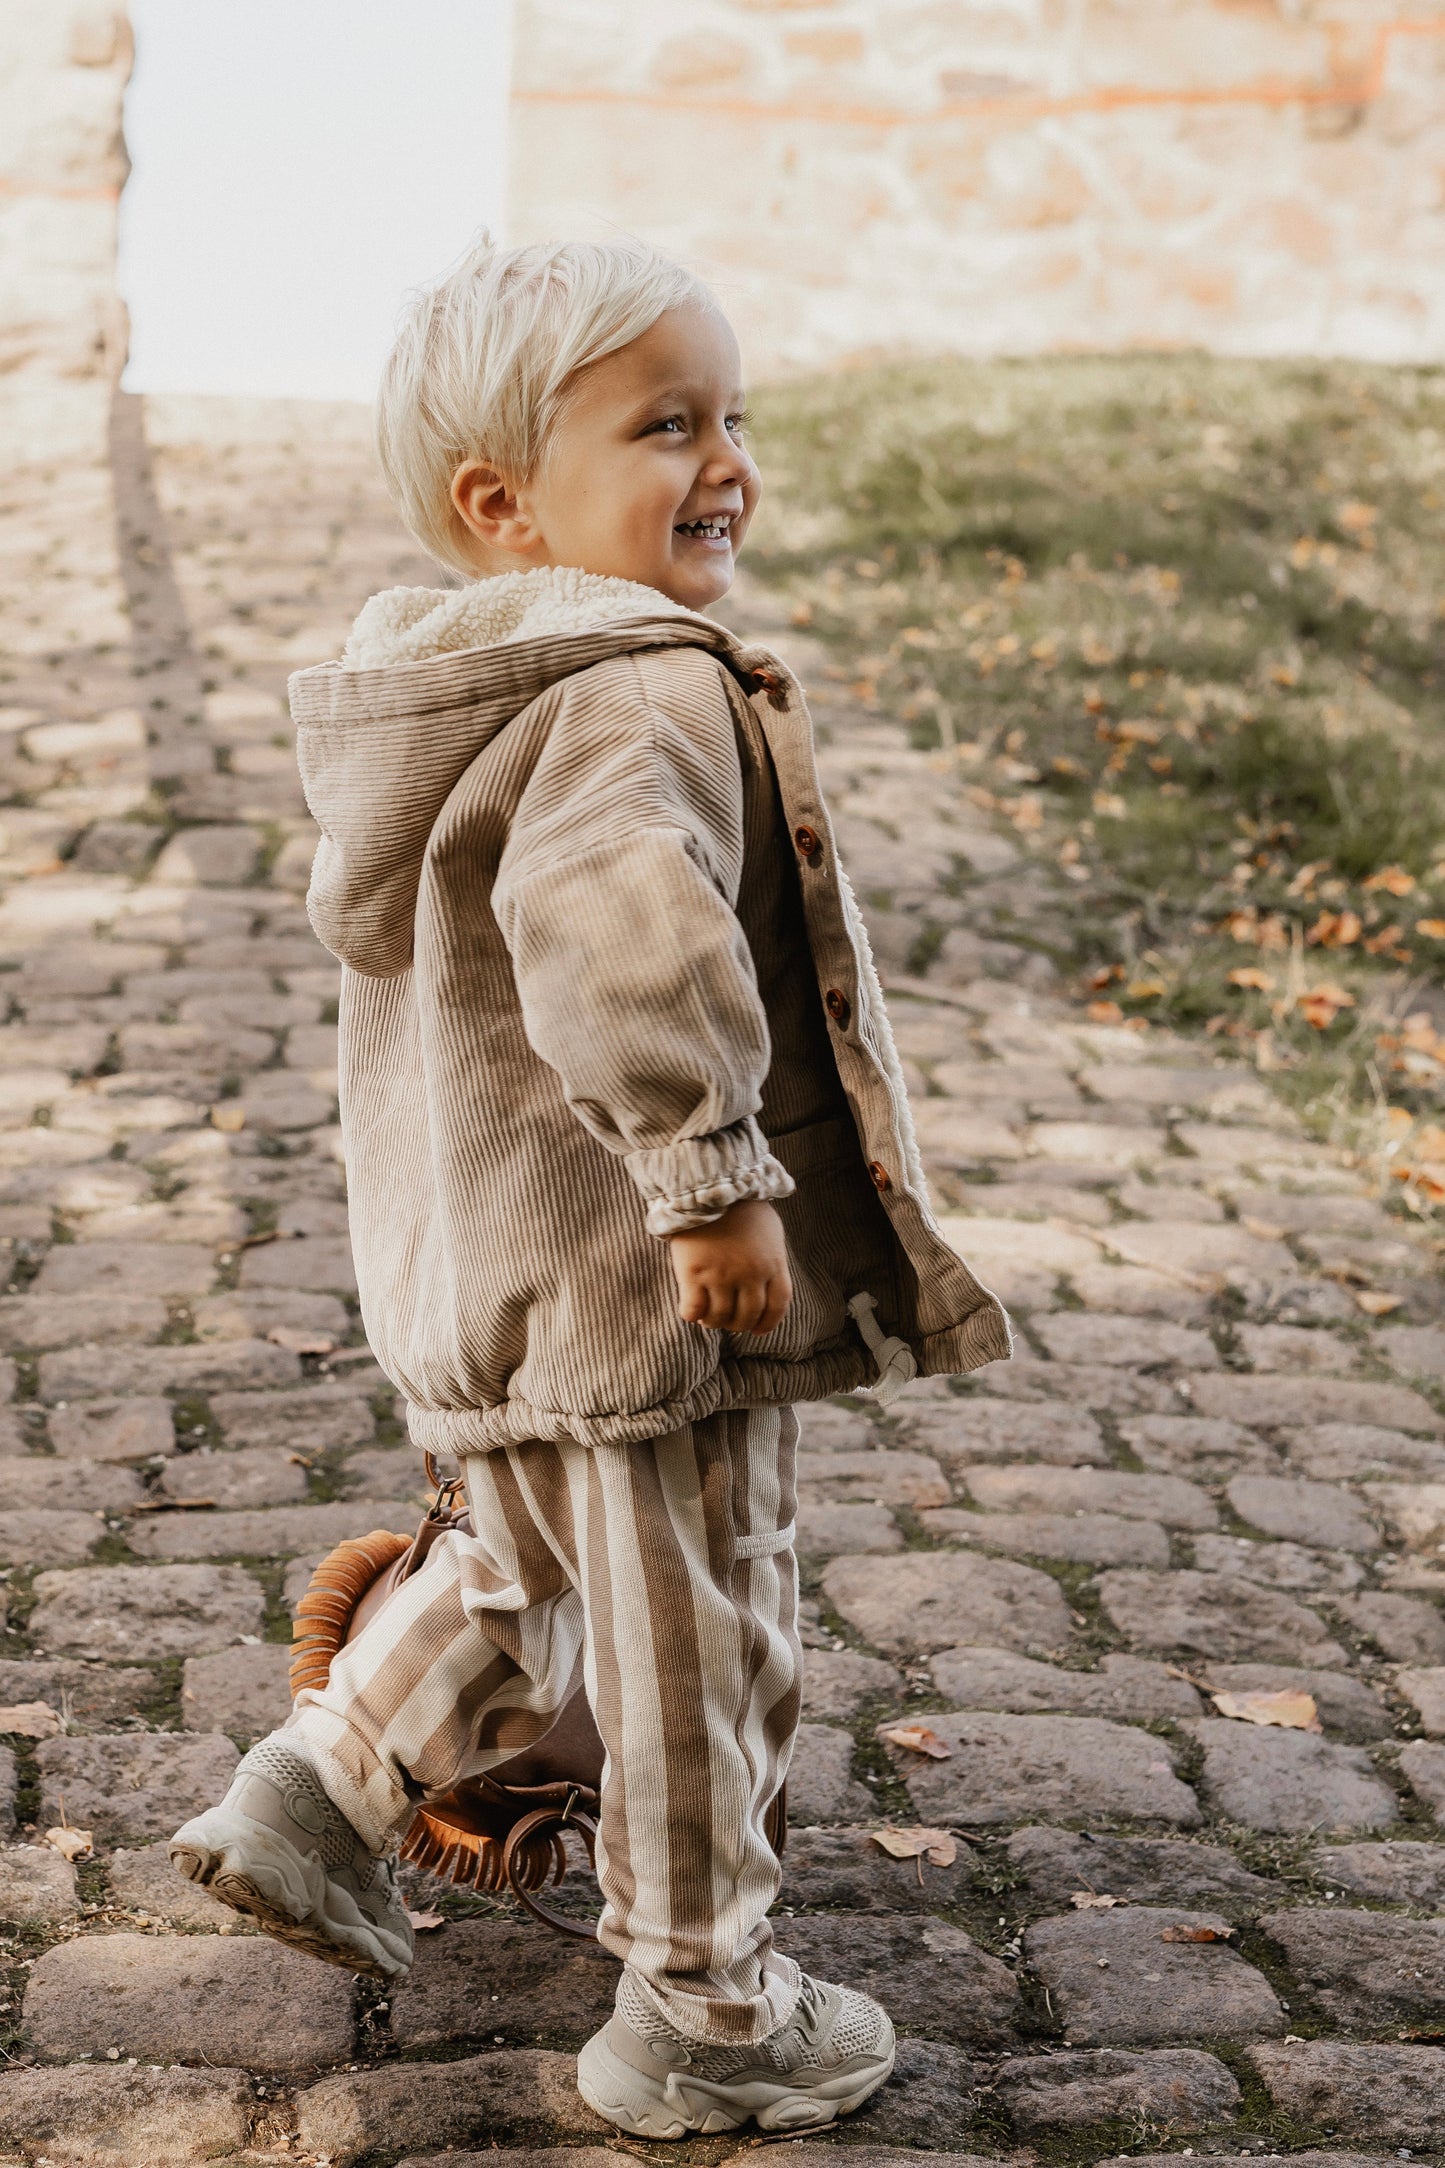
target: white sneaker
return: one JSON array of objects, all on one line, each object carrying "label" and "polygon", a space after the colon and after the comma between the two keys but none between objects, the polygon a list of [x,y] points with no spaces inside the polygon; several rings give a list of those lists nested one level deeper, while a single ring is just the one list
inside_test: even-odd
[{"label": "white sneaker", "polygon": [[760,2043],[737,2046],[702,2045],[688,2040],[672,2029],[625,1970],[612,2019],[586,2044],[578,2060],[578,2088],[585,2102],[620,2129],[645,2138],[676,2139],[691,2131],[706,2134],[731,2130],[752,2118],[765,2131],[817,2128],[857,2109],[892,2074],[895,2054],[895,2030],[883,2009],[865,1995],[802,1975],[800,1999],[790,2020]]},{"label": "white sneaker", "polygon": [[253,1918],[267,1933],[322,1960],[383,1980],[403,1975],[412,1962],[414,1936],[390,1861],[377,1859],[327,1795],[309,1763],[279,1734],[273,1734],[246,1753],[222,1802],[185,1823],[169,1841],[169,1858],[180,1873],[227,1905]]}]

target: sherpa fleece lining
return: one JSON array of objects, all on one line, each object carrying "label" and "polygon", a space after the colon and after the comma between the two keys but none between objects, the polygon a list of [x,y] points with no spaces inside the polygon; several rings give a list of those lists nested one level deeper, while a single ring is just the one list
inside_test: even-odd
[{"label": "sherpa fleece lining", "polygon": [[375,594],[360,611],[341,658],[346,669],[361,670],[549,636],[570,634],[621,619],[691,614],[655,589],[625,579],[589,573],[573,567],[553,567],[489,577],[457,590],[397,587]]}]

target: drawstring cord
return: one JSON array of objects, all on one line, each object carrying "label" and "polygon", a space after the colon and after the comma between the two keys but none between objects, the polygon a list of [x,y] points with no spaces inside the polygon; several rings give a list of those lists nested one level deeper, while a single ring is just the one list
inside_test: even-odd
[{"label": "drawstring cord", "polygon": [[912,1351],[902,1339],[884,1334],[876,1318],[877,1303],[870,1293],[864,1292],[849,1298],[847,1308],[876,1364],[879,1373],[877,1382],[867,1389],[881,1406],[889,1406],[917,1375],[917,1363]]}]

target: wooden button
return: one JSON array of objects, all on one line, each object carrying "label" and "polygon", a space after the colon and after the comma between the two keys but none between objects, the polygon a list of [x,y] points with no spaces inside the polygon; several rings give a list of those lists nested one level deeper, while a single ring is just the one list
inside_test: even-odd
[{"label": "wooden button", "polygon": [[889,1190],[891,1186],[891,1177],[886,1167],[876,1161],[868,1163],[868,1172],[875,1186],[880,1192]]},{"label": "wooden button", "polygon": [[847,1028],[851,1015],[851,1006],[845,994],[837,988],[827,990],[825,997],[825,1005],[829,1014],[840,1028]]},{"label": "wooden button", "polygon": [[794,842],[799,853],[806,859],[810,859],[821,851],[821,840],[815,830],[806,825],[800,825],[794,832]]}]

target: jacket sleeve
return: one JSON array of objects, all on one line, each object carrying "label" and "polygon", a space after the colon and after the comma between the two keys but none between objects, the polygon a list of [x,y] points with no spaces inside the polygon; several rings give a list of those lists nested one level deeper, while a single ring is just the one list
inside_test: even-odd
[{"label": "jacket sleeve", "polygon": [[707,1223],[739,1200],[787,1195],[793,1181],[769,1152],[756,1118],[770,1058],[768,1027],[749,950],[734,910],[743,857],[742,779],[737,734],[718,664],[699,649],[616,658],[561,683],[547,739],[515,813],[493,891],[493,908],[512,958],[528,1040],[560,1077],[569,1105],[592,1135],[622,1158],[646,1205],[646,1226],[659,1237]]}]

